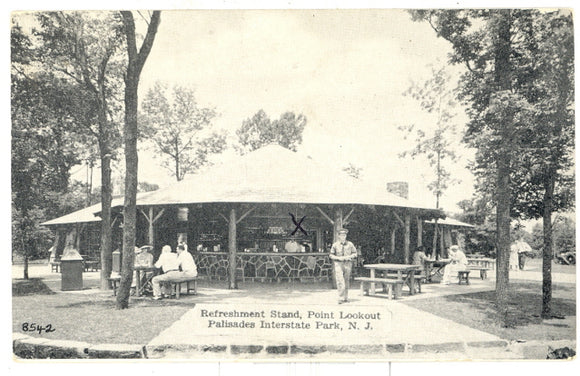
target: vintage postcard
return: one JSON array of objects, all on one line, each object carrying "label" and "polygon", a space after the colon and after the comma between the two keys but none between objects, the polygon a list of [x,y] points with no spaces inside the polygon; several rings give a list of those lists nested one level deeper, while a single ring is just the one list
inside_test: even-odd
[{"label": "vintage postcard", "polygon": [[574,31],[571,9],[227,9],[110,11],[15,11],[10,14],[11,61],[12,352],[18,363],[27,359],[241,361],[537,361],[563,363],[576,357],[576,274],[574,176]]}]

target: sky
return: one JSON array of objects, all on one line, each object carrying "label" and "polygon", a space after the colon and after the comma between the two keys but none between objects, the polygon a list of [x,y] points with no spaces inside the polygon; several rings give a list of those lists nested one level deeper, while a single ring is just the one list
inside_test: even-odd
[{"label": "sky", "polygon": [[[461,73],[463,67],[447,66],[450,44],[438,38],[428,24],[412,22],[407,11],[395,9],[379,9],[381,2],[354,3],[360,9],[307,9],[304,2],[269,2],[270,7],[283,9],[255,10],[222,9],[181,11],[163,10],[156,40],[141,77],[140,97],[157,81],[194,88],[199,106],[214,107],[220,115],[214,120],[214,128],[228,131],[231,143],[243,121],[262,109],[273,119],[286,111],[304,114],[308,121],[298,150],[325,164],[345,167],[351,164],[362,169],[362,179],[372,185],[385,186],[388,181],[405,181],[409,183],[410,199],[427,206],[435,206],[435,197],[426,187],[435,177],[425,158],[399,158],[400,153],[415,146],[412,139],[406,139],[398,127],[413,124],[427,131],[432,130],[435,123],[434,119],[423,113],[418,103],[402,95],[413,81],[419,83],[430,77],[431,66],[446,65],[455,78]],[[458,143],[456,147],[461,158],[449,167],[457,182],[448,188],[441,200],[441,208],[451,212],[459,211],[456,202],[473,196],[473,178],[466,166],[474,153]],[[139,180],[166,186],[174,181],[150,150],[141,145]],[[221,1],[225,8],[252,8],[249,2]],[[236,156],[232,149],[213,159],[215,163],[225,163]],[[75,179],[86,181],[86,169],[77,165],[72,171]],[[466,116],[458,107],[457,126],[460,132],[465,128]],[[353,2],[316,2],[330,8],[335,4],[353,8]],[[214,7],[204,2],[176,2],[167,5],[177,7],[183,3],[197,4],[201,8]],[[93,173],[94,186],[99,184],[99,171]],[[264,8],[263,2],[257,2],[255,8]]]},{"label": "sky", "polygon": [[[217,129],[225,129],[232,139],[243,121],[262,109],[272,118],[277,118],[286,111],[304,114],[308,121],[299,150],[322,163],[342,167],[352,164],[362,169],[362,178],[370,184],[385,186],[388,181],[408,181],[411,199],[428,206],[435,206],[435,197],[425,188],[434,176],[425,159],[398,158],[398,154],[413,147],[413,142],[405,139],[398,126],[415,124],[426,130],[434,128],[434,120],[422,113],[418,103],[402,95],[413,81],[420,82],[428,78],[432,65],[445,65],[450,48],[447,42],[437,38],[429,25],[412,22],[408,13],[402,10],[344,10],[227,10],[163,11],[160,25],[153,48],[142,73],[140,88],[140,98],[157,81],[194,88],[200,106],[215,107],[219,115],[212,125]],[[463,159],[451,166],[451,172],[461,182],[448,189],[441,201],[441,207],[456,212],[456,202],[473,196],[472,176],[465,167],[468,159]],[[174,182],[147,148],[140,151],[139,180],[164,186]],[[86,171],[81,166],[73,171],[79,180],[86,180]],[[215,159],[216,163],[223,162],[234,156],[232,150]],[[460,114],[457,118],[459,130],[465,125],[465,117]],[[449,67],[456,76],[461,68]],[[97,185],[99,174],[95,173],[94,181]]]}]

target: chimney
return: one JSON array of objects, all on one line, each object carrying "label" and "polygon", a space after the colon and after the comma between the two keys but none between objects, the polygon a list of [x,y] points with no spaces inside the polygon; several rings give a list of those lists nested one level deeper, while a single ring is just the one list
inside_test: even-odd
[{"label": "chimney", "polygon": [[408,195],[409,191],[408,182],[388,182],[387,185],[387,191],[405,199],[408,199]]}]

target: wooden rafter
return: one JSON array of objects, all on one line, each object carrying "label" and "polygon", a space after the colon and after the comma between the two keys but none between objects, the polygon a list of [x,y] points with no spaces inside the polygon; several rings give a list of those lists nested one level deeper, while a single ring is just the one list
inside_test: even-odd
[{"label": "wooden rafter", "polygon": [[157,214],[153,220],[153,223],[155,223],[163,214],[165,210],[166,209],[161,209],[159,213]]},{"label": "wooden rafter", "polygon": [[140,212],[144,215],[148,222],[152,221],[151,220],[147,214],[143,209],[139,209]]},{"label": "wooden rafter", "polygon": [[350,211],[343,219],[343,225],[346,226],[349,222],[348,220],[354,211],[354,207],[352,207]]},{"label": "wooden rafter", "polygon": [[403,226],[406,224],[404,222],[400,217],[394,210],[392,213],[398,221],[402,227]]},{"label": "wooden rafter", "polygon": [[258,207],[256,206],[255,206],[251,208],[239,217],[239,219],[237,219],[236,223],[239,223],[247,216]]},{"label": "wooden rafter", "polygon": [[323,216],[324,217],[333,225],[335,224],[333,223],[335,223],[333,219],[329,216],[321,209],[317,206],[316,207],[316,208]]},{"label": "wooden rafter", "polygon": [[227,223],[229,223],[229,219],[224,215],[222,213],[218,213],[218,215],[222,217],[225,221]]}]

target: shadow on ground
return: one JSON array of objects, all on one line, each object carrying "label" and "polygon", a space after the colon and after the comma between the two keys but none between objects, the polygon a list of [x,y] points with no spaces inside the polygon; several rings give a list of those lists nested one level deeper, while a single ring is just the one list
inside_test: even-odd
[{"label": "shadow on ground", "polygon": [[33,278],[27,280],[23,279],[19,279],[13,280],[12,289],[12,296],[16,297],[16,296],[39,295],[51,295],[56,293],[48,287],[40,278]]},{"label": "shadow on ground", "polygon": [[510,331],[516,338],[532,331],[532,335],[543,335],[551,330],[555,331],[559,328],[573,335],[575,331],[575,327],[568,317],[576,317],[576,304],[575,300],[576,290],[575,285],[563,284],[553,284],[552,308],[553,318],[563,320],[545,320],[541,318],[542,304],[542,287],[541,282],[517,282],[510,284],[509,300],[507,317],[503,325],[499,323],[494,291],[487,291],[445,296],[434,298],[414,300],[403,303],[413,307],[451,320],[471,327],[475,327],[506,338],[506,331]]}]

